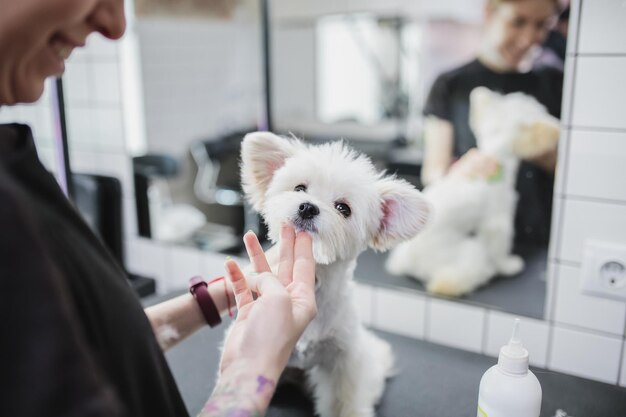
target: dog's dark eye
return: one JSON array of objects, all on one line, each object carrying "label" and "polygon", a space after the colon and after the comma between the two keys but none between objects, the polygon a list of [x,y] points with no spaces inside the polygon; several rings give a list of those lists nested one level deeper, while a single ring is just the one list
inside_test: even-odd
[{"label": "dog's dark eye", "polygon": [[339,202],[337,203],[335,203],[335,208],[346,218],[350,216],[351,215],[351,211],[350,207],[347,204]]},{"label": "dog's dark eye", "polygon": [[307,188],[306,185],[300,184],[294,188],[294,191],[298,192],[302,191],[306,191]]}]

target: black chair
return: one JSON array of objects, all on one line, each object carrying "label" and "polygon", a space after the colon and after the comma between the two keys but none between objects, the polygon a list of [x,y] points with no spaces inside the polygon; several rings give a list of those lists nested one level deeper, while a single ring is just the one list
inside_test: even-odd
[{"label": "black chair", "polygon": [[[105,176],[88,174],[79,174],[73,173],[72,178],[74,190],[74,203],[77,208],[93,231],[99,236],[120,264],[126,270],[124,259],[122,207],[122,191],[120,182],[117,178]],[[131,284],[140,297],[155,293],[155,280],[127,272]]]}]

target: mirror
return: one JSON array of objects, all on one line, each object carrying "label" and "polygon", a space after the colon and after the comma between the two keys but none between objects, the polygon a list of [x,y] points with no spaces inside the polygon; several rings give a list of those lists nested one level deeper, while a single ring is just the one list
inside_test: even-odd
[{"label": "mirror", "polygon": [[[368,251],[359,258],[355,275],[357,280],[372,285],[414,290],[435,296],[541,319],[544,311],[554,168],[559,127],[566,16],[557,24],[551,13],[536,17],[534,23],[549,35],[544,44],[535,46],[520,63],[520,73],[504,75],[491,62],[475,59],[478,55],[489,58],[490,30],[484,26],[482,1],[452,9],[451,4],[412,6],[399,10],[365,11],[366,7],[347,12],[328,7],[300,13],[288,8],[274,10],[272,71],[275,127],[278,132],[291,132],[312,141],[341,137],[371,157],[377,165],[413,183],[432,199],[436,220],[416,242],[390,254]],[[450,136],[448,153],[451,158],[437,179],[427,178],[440,153],[446,151],[442,130]],[[471,89],[480,85],[489,85],[494,92],[470,100]],[[481,154],[491,159],[462,159],[463,154],[478,145]],[[521,152],[521,142],[532,136],[537,143],[528,144],[528,153]],[[520,90],[532,97],[503,96]],[[504,140],[511,149],[503,152]],[[447,241],[442,237],[454,233]],[[456,168],[449,167],[456,160]]]},{"label": "mirror", "polygon": [[[560,69],[540,70],[552,75],[538,91],[530,68],[548,65],[558,68],[565,41],[555,28],[554,39],[525,56],[523,72],[509,76],[499,76],[491,91],[470,100],[476,78],[456,97],[448,98],[459,68],[470,66],[478,78],[494,71],[475,59],[478,54],[490,56],[483,43],[488,34],[483,23],[483,1],[420,4],[400,1],[399,6],[352,3],[341,6],[326,2],[298,8],[285,1],[271,1],[268,24],[264,26],[262,3],[250,1],[215,3],[220,10],[170,10],[174,6],[140,9],[131,27],[137,41],[136,50],[130,52],[137,62],[139,91],[135,101],[141,102],[143,119],[130,147],[134,176],[138,235],[162,241],[222,253],[239,253],[242,232],[261,227],[244,202],[239,182],[239,146],[244,133],[266,128],[281,134],[293,134],[314,143],[341,138],[371,158],[376,166],[403,178],[428,194],[448,194],[460,207],[459,214],[475,214],[454,245],[465,239],[478,247],[490,230],[500,237],[501,243],[491,244],[517,256],[504,258],[473,285],[454,291],[436,290],[420,272],[385,268],[389,254],[367,251],[357,260],[356,279],[367,284],[407,289],[534,318],[543,318],[553,182],[551,170],[540,167],[541,161],[519,163],[497,160],[499,145],[486,139],[507,137],[508,150],[516,149],[515,159],[539,159],[531,139],[545,134],[555,140],[555,117],[559,118],[562,76]],[[441,131],[450,135],[447,161],[441,175],[425,175],[433,155],[443,149],[428,138]],[[477,145],[492,158],[449,166]],[[512,203],[523,190],[515,187],[515,181],[537,185],[537,177],[541,185],[518,205]],[[434,192],[455,169],[466,184]],[[496,93],[530,92],[549,109],[543,111],[537,103]],[[439,226],[458,233],[460,215],[453,215]],[[492,220],[508,200],[504,225]],[[447,245],[433,252],[449,254],[453,263],[460,258]],[[489,193],[503,177],[508,181],[499,193]],[[450,130],[459,119],[465,118],[465,129]],[[263,28],[268,29],[270,44],[263,44]],[[526,223],[513,213],[527,214],[531,223]],[[470,208],[467,193],[480,203]],[[545,19],[540,26],[546,30],[553,20]],[[406,259],[418,257],[417,252],[407,254]],[[518,144],[523,138],[529,141],[526,147]],[[269,78],[263,70],[267,59]]]}]

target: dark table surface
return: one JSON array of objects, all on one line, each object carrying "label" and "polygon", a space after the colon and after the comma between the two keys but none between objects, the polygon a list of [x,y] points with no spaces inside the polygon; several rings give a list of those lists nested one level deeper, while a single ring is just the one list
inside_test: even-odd
[{"label": "dark table surface", "polygon": [[[479,382],[482,375],[497,360],[485,356],[382,332],[376,332],[392,344],[400,373],[389,381],[377,413],[378,417],[475,417]],[[557,409],[565,410],[570,417],[626,417],[626,389],[615,386],[540,369],[533,369],[543,388],[542,417],[553,417]],[[176,379],[190,414],[195,417],[207,399],[214,385],[219,355],[218,349],[226,327],[223,323],[219,328],[202,330],[169,351],[166,356]],[[313,407],[310,399],[296,386],[282,386],[277,392],[267,415],[271,417],[313,417]],[[146,305],[170,297],[170,295],[147,300]]]}]

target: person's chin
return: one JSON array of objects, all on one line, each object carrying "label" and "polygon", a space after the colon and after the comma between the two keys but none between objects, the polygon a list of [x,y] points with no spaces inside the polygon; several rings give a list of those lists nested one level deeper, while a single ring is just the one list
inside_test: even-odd
[{"label": "person's chin", "polygon": [[13,103],[8,103],[6,104],[28,103],[32,103],[37,101],[42,95],[44,90],[44,86],[45,78],[43,79],[37,79],[33,80],[26,85],[16,91],[15,99]]}]

